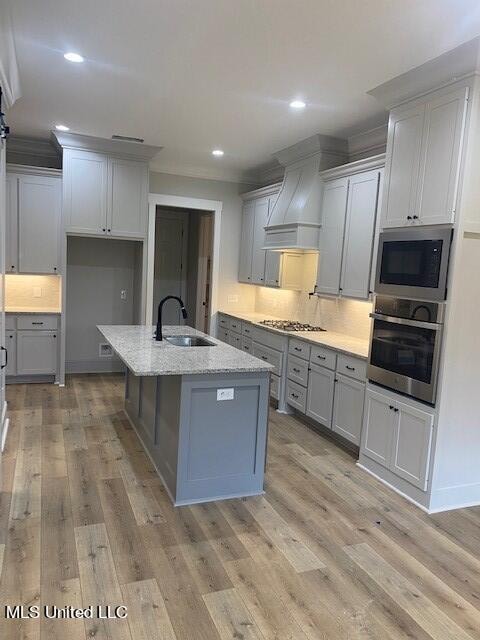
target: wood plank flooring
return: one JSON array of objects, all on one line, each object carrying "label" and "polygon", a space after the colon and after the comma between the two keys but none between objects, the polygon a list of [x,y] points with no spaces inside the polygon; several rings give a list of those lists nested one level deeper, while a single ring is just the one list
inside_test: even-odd
[{"label": "wood plank flooring", "polygon": [[[265,496],[174,509],[123,412],[123,377],[119,375],[70,376],[65,389],[50,385],[17,385],[7,387],[11,425],[1,467],[3,491],[0,496],[0,640],[229,640],[480,640],[480,508],[428,516],[357,468],[351,455],[294,418],[271,411]],[[127,605],[128,619],[5,619],[4,605],[74,606]]]}]

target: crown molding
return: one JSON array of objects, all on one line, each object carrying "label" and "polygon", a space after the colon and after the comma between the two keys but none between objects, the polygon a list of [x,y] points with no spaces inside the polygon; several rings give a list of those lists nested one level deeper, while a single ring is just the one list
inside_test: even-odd
[{"label": "crown molding", "polygon": [[62,177],[62,170],[54,168],[40,166],[26,165],[15,163],[6,163],[6,171],[13,173],[18,173],[30,175],[42,175],[56,177]]},{"label": "crown molding", "polygon": [[246,201],[272,195],[278,194],[282,186],[282,182],[278,182],[253,190],[239,194],[243,201]]},{"label": "crown molding", "polygon": [[56,149],[49,140],[37,138],[32,138],[14,135],[10,135],[8,139],[7,148],[9,152],[33,156],[39,156],[59,160],[59,155]]},{"label": "crown molding", "polygon": [[384,153],[354,161],[320,172],[320,174],[323,180],[340,178],[357,173],[382,168],[385,164],[385,153]]},{"label": "crown molding", "polygon": [[64,133],[56,131],[51,131],[51,137],[53,142],[61,151],[65,148],[94,151],[120,157],[141,161],[148,162],[152,160],[163,147],[147,145],[140,143],[132,142],[121,140],[113,140],[75,133]]},{"label": "crown molding", "polygon": [[387,122],[383,125],[351,136],[348,139],[349,161],[355,161],[367,157],[373,156],[384,153],[386,149],[388,126]]}]

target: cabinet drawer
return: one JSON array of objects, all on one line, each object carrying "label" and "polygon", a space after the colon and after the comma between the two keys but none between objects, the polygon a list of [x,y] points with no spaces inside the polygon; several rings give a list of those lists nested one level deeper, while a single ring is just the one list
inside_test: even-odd
[{"label": "cabinet drawer", "polygon": [[281,375],[282,370],[283,354],[275,350],[265,346],[253,342],[253,355],[258,358],[263,360],[274,366],[274,370],[273,372],[277,375]]},{"label": "cabinet drawer", "polygon": [[226,328],[219,327],[217,331],[217,335],[218,339],[226,343],[229,343],[229,332]]},{"label": "cabinet drawer", "polygon": [[283,351],[287,342],[287,338],[283,336],[252,325],[252,332],[251,336],[254,341],[262,345],[265,345],[271,348],[279,351]]},{"label": "cabinet drawer", "polygon": [[287,371],[288,379],[306,387],[308,384],[308,362],[290,354],[289,354],[288,358]]},{"label": "cabinet drawer", "polygon": [[251,354],[253,349],[253,343],[251,339],[252,338],[244,337],[246,336],[242,337],[242,349],[246,352]]},{"label": "cabinet drawer", "polygon": [[271,374],[270,389],[270,396],[277,400],[279,399],[280,377],[274,374]]},{"label": "cabinet drawer", "polygon": [[306,408],[306,402],[307,390],[303,387],[289,380],[287,382],[287,390],[286,399],[289,404],[305,414]]},{"label": "cabinet drawer", "polygon": [[228,329],[229,327],[229,320],[226,316],[219,314],[218,319],[218,326],[224,329]]},{"label": "cabinet drawer", "polygon": [[337,362],[337,370],[338,372],[364,382],[366,378],[366,361],[350,356],[339,354]]},{"label": "cabinet drawer", "polygon": [[19,315],[17,319],[17,329],[22,330],[56,330],[58,322],[57,316],[53,315]]},{"label": "cabinet drawer", "polygon": [[5,330],[15,330],[16,328],[16,316],[8,314],[6,314],[5,317]]},{"label": "cabinet drawer", "polygon": [[242,331],[242,325],[241,321],[237,319],[231,318],[229,321],[229,328],[230,330],[240,334]]},{"label": "cabinet drawer", "polygon": [[305,342],[299,340],[293,339],[289,339],[289,353],[300,358],[307,360],[309,360],[310,356],[310,349],[311,349],[310,345]]},{"label": "cabinet drawer", "polygon": [[233,346],[239,349],[243,348],[242,347],[242,337],[241,335],[234,332],[235,331],[230,331],[230,342],[231,346]]},{"label": "cabinet drawer", "polygon": [[253,335],[253,327],[250,323],[244,322],[242,324],[242,334],[246,337],[251,339]]},{"label": "cabinet drawer", "polygon": [[337,356],[336,352],[324,347],[320,346],[312,346],[310,360],[311,363],[319,365],[327,368],[335,371],[337,360]]}]

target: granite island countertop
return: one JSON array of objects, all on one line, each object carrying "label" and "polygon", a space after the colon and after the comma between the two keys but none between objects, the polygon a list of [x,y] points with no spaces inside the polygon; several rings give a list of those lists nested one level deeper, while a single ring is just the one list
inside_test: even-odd
[{"label": "granite island countertop", "polygon": [[255,312],[237,312],[233,313],[221,310],[218,312],[227,316],[245,321],[257,326],[262,329],[293,338],[302,340],[312,344],[328,347],[344,354],[360,358],[364,360],[368,359],[369,345],[369,341],[344,334],[331,331],[311,332],[294,332],[266,326],[260,323],[261,320],[279,320],[280,318],[266,314]]},{"label": "granite island countertop", "polygon": [[144,325],[98,325],[97,328],[118,356],[135,376],[152,376],[257,372],[268,372],[273,370],[273,366],[236,348],[188,326],[163,326],[163,337],[179,335],[200,336],[212,342],[214,346],[191,347],[174,346],[166,341],[157,342],[152,338],[156,327]]}]

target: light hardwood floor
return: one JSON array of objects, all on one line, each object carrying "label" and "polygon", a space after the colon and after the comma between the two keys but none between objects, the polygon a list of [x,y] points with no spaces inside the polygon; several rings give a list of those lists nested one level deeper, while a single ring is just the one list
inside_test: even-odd
[{"label": "light hardwood floor", "polygon": [[[406,639],[464,640],[480,638],[480,509],[476,508],[429,517],[356,468],[350,455],[297,420],[271,411],[266,496],[174,509],[123,413],[123,380],[121,376],[71,376],[65,389],[50,385],[18,385],[7,388],[12,425],[2,463],[3,485],[0,507],[0,639],[83,640],[87,638],[122,640],[373,640]],[[75,606],[127,605],[128,620],[4,620],[4,604]]]}]

